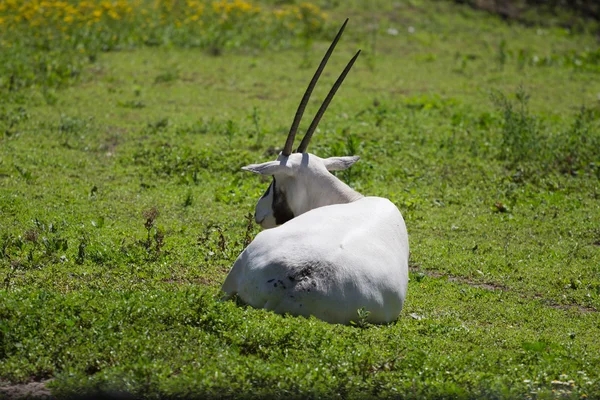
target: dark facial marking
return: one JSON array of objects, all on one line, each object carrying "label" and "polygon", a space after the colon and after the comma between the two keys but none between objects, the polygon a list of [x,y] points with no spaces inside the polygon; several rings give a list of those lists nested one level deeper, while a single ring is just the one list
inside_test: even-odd
[{"label": "dark facial marking", "polygon": [[271,183],[264,194],[261,197],[261,199],[267,196],[268,196],[269,192],[270,192],[271,188],[273,185],[273,183]]},{"label": "dark facial marking", "polygon": [[277,189],[275,177],[273,177],[273,181],[271,185],[273,192],[273,201],[272,203],[273,215],[275,218],[277,225],[280,225],[294,218],[293,213],[288,205],[285,193]]}]

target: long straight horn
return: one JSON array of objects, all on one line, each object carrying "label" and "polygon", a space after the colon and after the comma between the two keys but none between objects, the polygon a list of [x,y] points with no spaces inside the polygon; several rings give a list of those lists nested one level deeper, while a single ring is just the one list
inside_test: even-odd
[{"label": "long straight horn", "polygon": [[289,156],[292,152],[293,143],[296,135],[299,124],[302,118],[303,114],[312,92],[327,62],[342,34],[349,19],[347,18],[334,39],[324,56],[320,64],[308,86],[308,87],[301,101],[297,110],[282,153],[285,156]]},{"label": "long straight horn", "polygon": [[305,152],[308,146],[312,136],[317,127],[317,126],[336,92],[343,82],[346,76],[352,67],[354,63],[360,54],[361,50],[359,50],[353,58],[349,62],[333,86],[314,118],[299,146],[297,152],[301,153]]}]

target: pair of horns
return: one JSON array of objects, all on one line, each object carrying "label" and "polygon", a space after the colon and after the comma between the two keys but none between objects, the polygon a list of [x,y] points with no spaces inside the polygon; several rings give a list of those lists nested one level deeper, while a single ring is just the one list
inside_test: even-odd
[{"label": "pair of horns", "polygon": [[[336,45],[342,35],[348,21],[348,19],[346,19],[324,56],[321,62],[307,88],[297,110],[282,153],[285,156],[289,156],[292,152],[293,143],[301,120],[306,107],[312,92]],[[360,49],[353,58],[349,62],[335,83],[322,104],[309,127],[296,152],[302,153],[305,152],[313,134],[316,129],[318,124],[335,94],[361,52]]]}]

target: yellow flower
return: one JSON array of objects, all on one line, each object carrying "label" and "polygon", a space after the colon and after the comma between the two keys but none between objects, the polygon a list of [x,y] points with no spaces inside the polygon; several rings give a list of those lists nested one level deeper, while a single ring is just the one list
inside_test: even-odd
[{"label": "yellow flower", "polygon": [[221,13],[224,9],[225,11],[226,3],[225,1],[221,1],[219,2],[213,2],[212,5],[213,10],[217,13]]},{"label": "yellow flower", "polygon": [[63,18],[64,22],[69,23],[73,22],[74,19],[72,15],[67,15],[67,16]]},{"label": "yellow flower", "polygon": [[313,13],[314,14],[319,14],[320,10],[316,5],[309,3],[301,3],[300,6],[300,8],[302,8]]},{"label": "yellow flower", "polygon": [[252,10],[253,7],[248,3],[244,1],[240,0],[235,0],[233,4],[233,7],[239,9],[239,10],[244,12],[247,11]]}]

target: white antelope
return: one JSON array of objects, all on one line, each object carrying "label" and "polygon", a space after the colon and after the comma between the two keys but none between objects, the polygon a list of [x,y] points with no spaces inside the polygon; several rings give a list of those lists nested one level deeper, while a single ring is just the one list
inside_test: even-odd
[{"label": "white antelope", "polygon": [[363,309],[369,312],[367,322],[384,323],[398,319],[407,293],[409,248],[407,231],[402,215],[394,204],[385,198],[365,197],[352,189],[328,171],[346,170],[360,158],[355,156],[322,158],[306,152],[310,140],[326,108],[360,53],[352,58],[332,88],[311,124],[296,152],[291,152],[296,132],[311,93],[346,25],[347,19],[323,58],[302,99],[283,149],[275,161],[245,166],[244,170],[272,177],[272,183],[256,205],[255,220],[264,228],[274,228],[262,231],[236,260],[222,287],[227,299],[237,295],[243,302],[257,308],[264,308],[278,313],[307,316],[312,315],[327,322],[345,324],[357,319],[357,311]]}]

